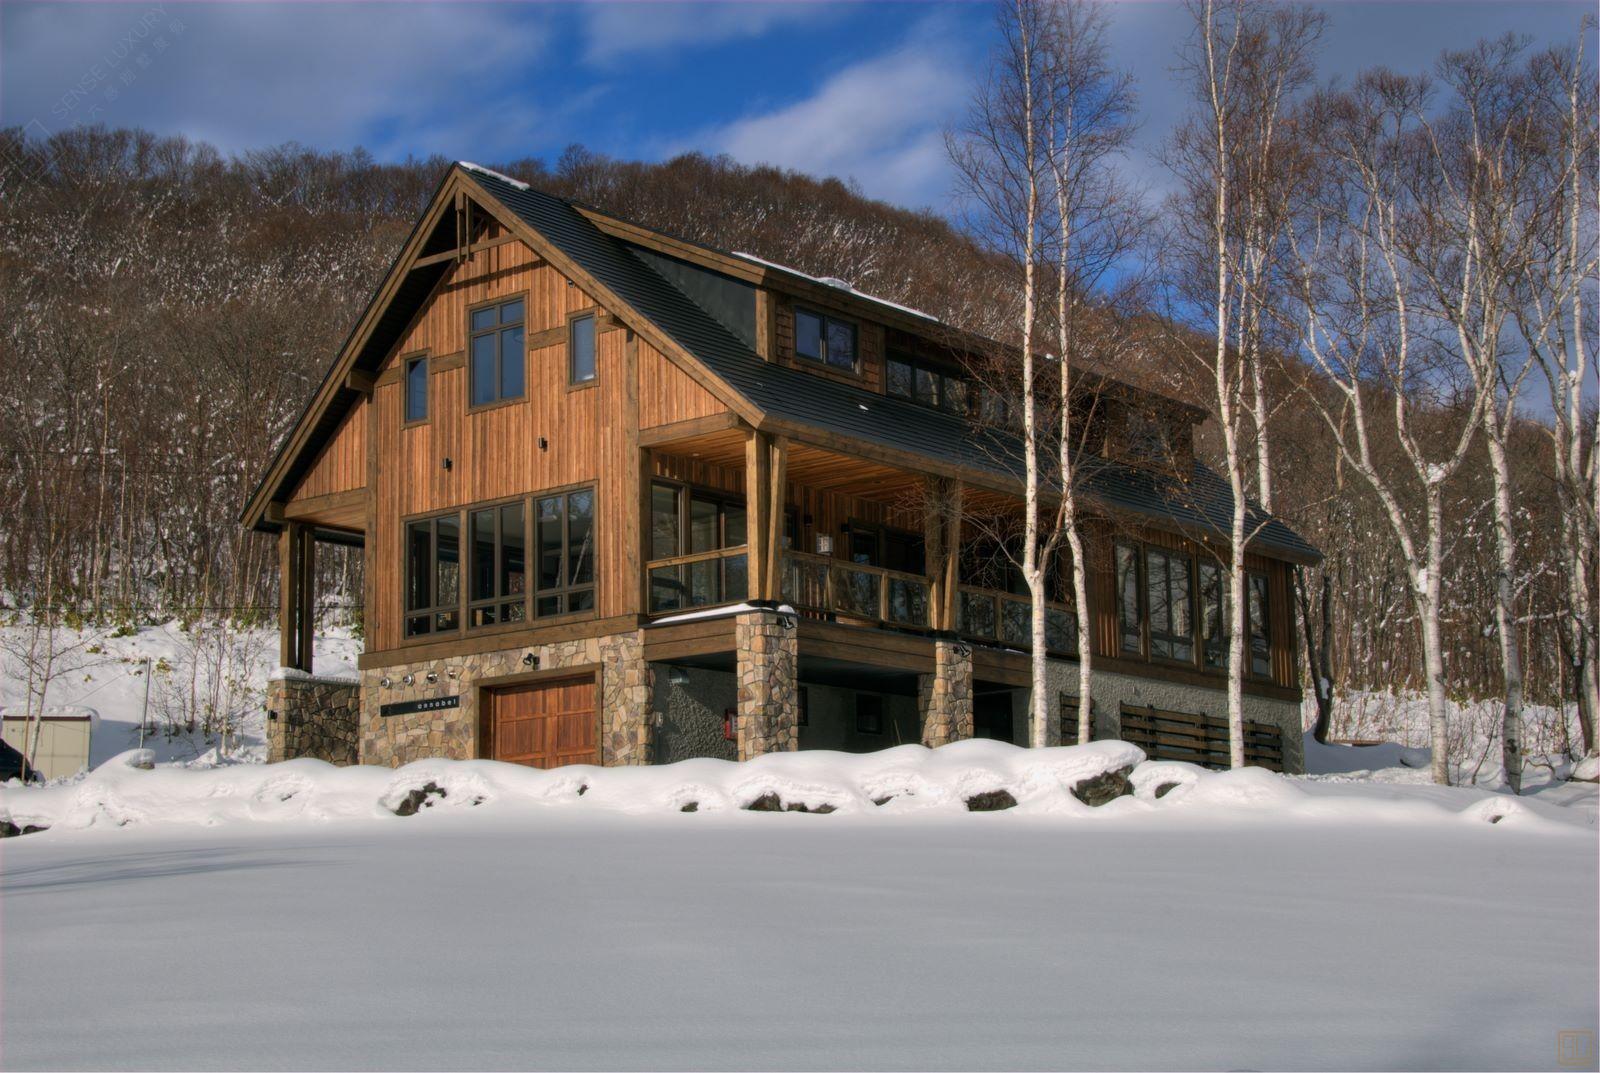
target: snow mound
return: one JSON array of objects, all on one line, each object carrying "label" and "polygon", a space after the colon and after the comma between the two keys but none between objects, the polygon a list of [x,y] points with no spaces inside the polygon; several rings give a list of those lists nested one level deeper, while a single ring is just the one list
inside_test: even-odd
[{"label": "snow mound", "polygon": [[974,798],[1009,800],[1019,812],[1083,815],[1092,811],[1072,791],[1097,779],[1117,779],[1144,760],[1139,748],[1115,740],[1073,747],[1034,750],[974,739],[933,750],[915,744],[863,755],[818,751],[767,755],[744,764],[704,758],[656,767],[611,768],[577,765],[546,771],[493,761],[423,760],[400,768],[336,767],[310,758],[269,765],[220,763],[210,756],[190,764],[147,770],[149,752],[126,751],[77,781],[52,787],[0,787],[0,818],[13,824],[66,830],[137,825],[214,825],[291,819],[316,822],[415,815],[424,811],[584,809],[643,815],[690,812],[772,811],[846,814],[967,813]]},{"label": "snow mound", "polygon": [[1414,748],[1391,742],[1374,745],[1348,745],[1319,743],[1308,733],[1304,739],[1306,773],[1312,775],[1364,773],[1397,768],[1413,769],[1426,771],[1430,766],[1431,752],[1425,748]]}]

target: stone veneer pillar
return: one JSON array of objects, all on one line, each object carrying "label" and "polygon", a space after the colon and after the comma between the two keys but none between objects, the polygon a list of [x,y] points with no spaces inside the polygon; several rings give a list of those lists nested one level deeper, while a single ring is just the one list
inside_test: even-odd
[{"label": "stone veneer pillar", "polygon": [[360,687],[358,681],[338,678],[321,678],[294,671],[281,671],[269,680],[266,691],[268,763],[311,756],[341,766],[357,763],[360,728]]},{"label": "stone veneer pillar", "polygon": [[973,666],[970,646],[955,640],[935,639],[935,671],[919,677],[919,707],[922,717],[922,743],[930,748],[973,737]]},{"label": "stone veneer pillar", "polygon": [[[735,633],[737,665],[737,720],[736,735],[739,760],[746,760],[766,753],[798,750],[798,636],[793,617],[766,608],[738,615]],[[791,625],[782,625],[785,618]]]},{"label": "stone veneer pillar", "polygon": [[644,659],[642,632],[608,636],[600,639],[602,740],[603,762],[609,766],[645,765],[652,762],[651,705],[653,674]]}]

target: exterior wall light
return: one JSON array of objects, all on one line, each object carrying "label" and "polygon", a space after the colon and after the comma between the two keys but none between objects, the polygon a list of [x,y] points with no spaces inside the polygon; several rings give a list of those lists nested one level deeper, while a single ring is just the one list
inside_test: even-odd
[{"label": "exterior wall light", "polygon": [[780,614],[778,617],[779,624],[783,629],[792,631],[796,628],[797,624],[795,616],[787,614]]},{"label": "exterior wall light", "polygon": [[668,681],[670,685],[677,687],[681,687],[685,686],[689,683],[690,677],[686,668],[674,665],[669,668],[668,675]]},{"label": "exterior wall light", "polygon": [[524,667],[535,668],[539,666],[540,660],[538,655],[531,651],[524,655],[521,662]]},{"label": "exterior wall light", "polygon": [[413,674],[408,673],[402,677],[402,684],[408,687],[413,686],[415,679]]},{"label": "exterior wall light", "polygon": [[379,684],[380,688],[387,689],[391,687],[391,679],[387,676],[380,677]]},{"label": "exterior wall light", "polygon": [[437,673],[431,671],[426,674],[426,682],[431,685],[437,683],[438,679]]}]

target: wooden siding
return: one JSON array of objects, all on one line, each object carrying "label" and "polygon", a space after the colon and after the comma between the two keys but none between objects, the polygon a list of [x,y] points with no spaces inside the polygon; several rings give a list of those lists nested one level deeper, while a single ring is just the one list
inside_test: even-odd
[{"label": "wooden siding", "polygon": [[[453,266],[391,354],[376,389],[376,520],[368,556],[377,608],[369,617],[370,651],[389,650],[402,644],[403,522],[408,517],[590,483],[597,486],[596,535],[599,617],[638,610],[637,568],[627,569],[630,505],[637,498],[638,466],[625,464],[626,427],[636,421],[638,391],[629,359],[629,331],[602,323],[597,335],[597,378],[590,386],[568,385],[566,326],[571,314],[600,310],[593,299],[522,244],[513,242],[477,253],[470,262]],[[464,360],[469,306],[519,296],[526,297],[525,395],[521,400],[467,411],[468,369]],[[407,427],[402,424],[403,388],[395,371],[401,356],[422,352],[430,355],[430,419]]]},{"label": "wooden siding", "polygon": [[639,418],[641,427],[648,428],[725,413],[729,409],[709,391],[665,357],[654,347],[641,341],[639,345]]},{"label": "wooden siding", "polygon": [[352,408],[289,497],[291,503],[364,488],[367,483],[366,441],[367,433],[366,404],[358,404]]}]

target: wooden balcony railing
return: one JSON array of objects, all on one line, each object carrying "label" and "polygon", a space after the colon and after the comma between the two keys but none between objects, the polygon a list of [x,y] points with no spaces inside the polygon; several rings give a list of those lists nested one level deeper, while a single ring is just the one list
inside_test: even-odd
[{"label": "wooden balcony railing", "polygon": [[746,545],[732,547],[653,561],[647,564],[650,613],[666,613],[744,601],[748,592],[748,561]]},{"label": "wooden balcony railing", "polygon": [[925,576],[858,564],[808,553],[788,552],[785,556],[782,584],[782,598],[799,610],[828,613],[892,625],[925,628],[929,626],[930,582]]},{"label": "wooden balcony railing", "polygon": [[[957,633],[975,640],[995,642],[1011,647],[1031,649],[1030,600],[992,590],[961,586],[957,606]],[[1073,655],[1077,650],[1077,617],[1070,607],[1052,603],[1046,606],[1046,647],[1050,652]]]}]

